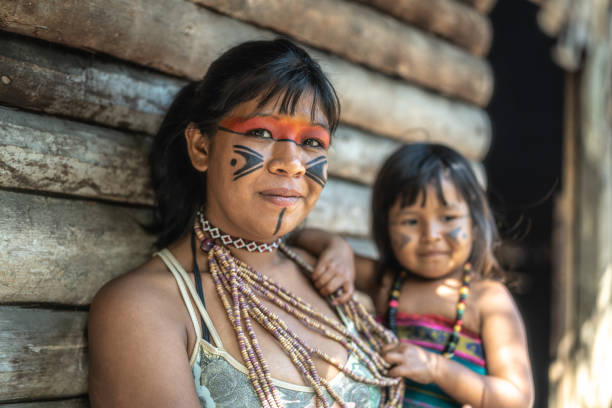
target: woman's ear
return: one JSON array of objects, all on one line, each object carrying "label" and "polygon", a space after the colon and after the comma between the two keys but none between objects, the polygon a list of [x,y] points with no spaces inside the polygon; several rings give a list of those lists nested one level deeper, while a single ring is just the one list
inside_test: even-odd
[{"label": "woman's ear", "polygon": [[208,164],[210,141],[210,137],[207,135],[202,133],[195,123],[190,122],[184,131],[186,140],[188,153],[194,168],[202,173],[208,170]]}]

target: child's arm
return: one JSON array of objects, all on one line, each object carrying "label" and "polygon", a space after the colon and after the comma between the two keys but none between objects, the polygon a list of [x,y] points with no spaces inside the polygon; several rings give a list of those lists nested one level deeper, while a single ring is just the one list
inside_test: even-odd
[{"label": "child's arm", "polygon": [[533,406],[534,390],[525,332],[522,320],[511,296],[503,285],[497,282],[489,281],[482,283],[485,287],[478,301],[478,307],[482,314],[482,330],[481,334],[485,353],[488,374],[484,376],[476,373],[461,364],[411,344],[389,345],[384,351],[384,356],[387,361],[396,365],[390,371],[389,375],[406,377],[421,383],[435,383],[456,401],[474,407],[493,407],[497,408],[514,407],[529,407]]},{"label": "child's arm", "polygon": [[343,292],[333,301],[337,304],[344,303],[352,296],[356,284],[357,289],[371,295],[375,286],[375,261],[354,254],[350,246],[341,236],[318,229],[307,228],[296,233],[293,239],[294,244],[305,249],[318,257],[315,269],[311,277],[315,286],[323,296],[334,293],[341,287]]}]

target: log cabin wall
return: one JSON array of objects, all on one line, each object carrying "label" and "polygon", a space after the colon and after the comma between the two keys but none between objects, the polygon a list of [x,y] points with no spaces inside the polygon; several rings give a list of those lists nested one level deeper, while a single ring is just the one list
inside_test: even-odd
[{"label": "log cabin wall", "polygon": [[368,235],[368,214],[371,186],[379,164],[402,142],[429,140],[450,144],[478,164],[488,150],[491,134],[489,119],[483,109],[492,94],[493,76],[486,58],[492,30],[487,15],[495,0],[277,0],[244,2],[236,0],[52,0],[46,1],[4,0],[0,2],[0,403],[13,408],[87,406],[87,353],[86,325],[88,304],[100,285],[151,257],[153,239],[138,226],[147,219],[153,199],[149,185],[146,157],[151,139],[174,95],[188,80],[201,78],[210,63],[226,49],[243,41],[288,36],[306,47],[324,68],[337,88],[343,107],[342,122],[330,151],[329,182],[306,225],[325,227],[348,237],[359,253],[374,254]]}]

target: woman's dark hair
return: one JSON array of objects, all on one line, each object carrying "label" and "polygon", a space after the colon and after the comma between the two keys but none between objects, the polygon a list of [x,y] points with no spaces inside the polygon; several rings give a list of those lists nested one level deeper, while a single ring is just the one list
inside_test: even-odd
[{"label": "woman's dark hair", "polygon": [[474,270],[487,277],[494,273],[501,272],[493,252],[498,239],[498,233],[494,218],[488,203],[485,191],[480,185],[468,160],[451,148],[438,144],[416,143],[402,146],[387,159],[378,174],[373,190],[373,196],[371,209],[372,233],[379,252],[379,278],[388,272],[395,273],[403,268],[395,256],[391,246],[388,221],[389,211],[399,198],[402,207],[413,205],[421,193],[425,194],[426,188],[432,184],[436,187],[440,202],[446,203],[442,190],[441,182],[443,177],[449,177],[462,198],[467,202],[475,231],[475,239],[469,260],[472,264]]},{"label": "woman's dark hair", "polygon": [[340,102],[333,87],[319,65],[302,49],[285,38],[268,41],[249,41],[231,48],[212,63],[202,80],[190,83],[179,92],[169,109],[154,140],[150,157],[152,185],[156,200],[152,223],[147,230],[159,235],[155,245],[160,249],[182,236],[190,225],[197,208],[206,202],[206,174],[198,171],[192,166],[187,150],[184,132],[190,122],[195,123],[203,134],[215,135],[220,119],[239,104],[257,99],[260,107],[274,101],[280,113],[293,114],[303,93],[313,97],[312,108],[313,121],[317,108],[325,115],[332,134],[337,126],[340,114]]}]

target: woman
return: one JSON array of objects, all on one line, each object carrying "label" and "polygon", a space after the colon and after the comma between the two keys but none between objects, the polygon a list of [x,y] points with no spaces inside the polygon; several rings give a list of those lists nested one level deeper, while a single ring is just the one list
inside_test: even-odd
[{"label": "woman", "polygon": [[301,269],[314,262],[306,254],[283,247],[278,241],[301,223],[317,201],[327,178],[327,150],[341,110],[336,94],[320,68],[303,50],[286,40],[247,42],[229,50],[214,62],[203,79],[185,87],[176,98],[158,132],[151,155],[153,185],[157,200],[154,229],[158,234],[157,248],[165,248],[144,265],[109,283],[97,294],[91,306],[89,326],[90,374],[90,399],[93,407],[194,407],[309,406],[351,405],[360,407],[397,406],[402,395],[401,382],[384,376],[388,367],[376,351],[394,339],[352,302],[338,311],[317,293]]}]

